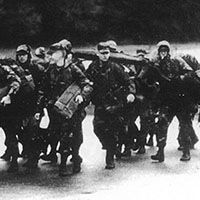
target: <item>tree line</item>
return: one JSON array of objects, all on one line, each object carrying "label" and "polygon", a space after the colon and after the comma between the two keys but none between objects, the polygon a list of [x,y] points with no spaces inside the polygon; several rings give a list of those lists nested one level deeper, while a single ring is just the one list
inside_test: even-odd
[{"label": "tree line", "polygon": [[2,45],[12,45],[27,41],[34,44],[42,44],[57,41],[63,38],[67,38],[75,44],[86,44],[95,43],[102,40],[113,39],[120,42],[127,43],[145,43],[154,42],[163,39],[180,42],[191,41],[199,41],[200,35],[200,0],[119,0],[121,1],[113,0],[0,0],[0,41]]}]

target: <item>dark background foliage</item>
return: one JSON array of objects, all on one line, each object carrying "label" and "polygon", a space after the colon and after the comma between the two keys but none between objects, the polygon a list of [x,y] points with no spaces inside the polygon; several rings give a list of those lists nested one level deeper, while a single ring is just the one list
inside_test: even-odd
[{"label": "dark background foliage", "polygon": [[109,0],[0,0],[0,43],[3,45],[13,45],[24,42],[28,42],[33,45],[42,44],[48,44],[64,38],[71,40],[73,44],[80,45],[95,43],[102,40],[114,39],[122,43],[145,43],[154,42],[162,39],[166,39],[175,42],[200,41],[200,0]]}]

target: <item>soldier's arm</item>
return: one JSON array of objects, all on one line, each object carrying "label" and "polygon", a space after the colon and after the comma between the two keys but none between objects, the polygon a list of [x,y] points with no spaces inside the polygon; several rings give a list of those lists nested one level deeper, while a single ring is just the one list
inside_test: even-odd
[{"label": "soldier's arm", "polygon": [[88,66],[88,70],[87,68],[85,75],[86,73],[87,78],[91,81],[94,82],[94,71],[95,63],[93,62]]},{"label": "soldier's arm", "polygon": [[73,65],[72,68],[72,76],[74,77],[75,81],[79,86],[80,87],[82,88],[88,84],[89,84],[89,81],[86,76],[82,71],[83,70],[79,69],[76,65]]},{"label": "soldier's arm", "polygon": [[125,72],[124,71],[119,65],[115,64],[114,68],[116,72],[117,76],[117,78],[121,83],[123,85],[127,87],[128,88],[128,92],[132,94],[135,94],[136,93],[136,89],[134,81],[132,81],[129,77],[129,75]]},{"label": "soldier's arm", "polygon": [[20,76],[17,76],[13,70],[8,66],[2,66],[6,73],[7,78],[10,90],[9,89],[8,95],[12,96],[12,95],[16,94],[20,87],[21,81],[19,77]]},{"label": "soldier's arm", "polygon": [[196,75],[193,69],[188,65],[184,59],[179,56],[176,56],[175,59],[176,62],[178,62],[179,70],[180,68],[180,77],[182,80],[186,78],[192,78],[196,76]]}]

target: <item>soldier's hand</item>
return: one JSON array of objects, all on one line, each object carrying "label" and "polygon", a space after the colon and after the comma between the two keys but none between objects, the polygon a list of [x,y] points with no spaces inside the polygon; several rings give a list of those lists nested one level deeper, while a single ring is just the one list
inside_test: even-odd
[{"label": "soldier's hand", "polygon": [[1,100],[1,103],[3,106],[7,106],[5,105],[11,104],[11,100],[10,95],[8,95],[4,96]]},{"label": "soldier's hand", "polygon": [[35,117],[36,120],[39,120],[40,118],[40,113],[36,113],[34,117]]},{"label": "soldier's hand", "polygon": [[75,103],[76,101],[79,105],[80,104],[83,102],[83,97],[81,95],[77,95],[75,99]]},{"label": "soldier's hand", "polygon": [[133,103],[135,100],[135,96],[133,94],[129,94],[127,97],[127,102],[129,103]]}]

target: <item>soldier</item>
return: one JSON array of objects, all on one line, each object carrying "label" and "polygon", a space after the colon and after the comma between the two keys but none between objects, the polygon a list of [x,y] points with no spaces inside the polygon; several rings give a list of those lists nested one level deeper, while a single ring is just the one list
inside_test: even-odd
[{"label": "soldier", "polygon": [[5,65],[0,65],[0,79],[1,93],[0,91],[1,99],[1,103],[0,107],[1,113],[1,126],[3,129],[5,133],[6,137],[5,145],[7,146],[7,152],[6,152],[9,156],[9,160],[11,159],[10,165],[7,171],[10,172],[17,172],[18,170],[18,165],[17,160],[19,151],[18,146],[18,141],[16,137],[17,127],[16,121],[17,110],[18,112],[17,106],[18,106],[14,101],[15,96],[18,91],[20,87],[20,83],[21,83],[20,79],[9,66]]},{"label": "soldier", "polygon": [[37,49],[36,47],[35,54],[36,57],[33,61],[34,64],[43,66],[45,69],[47,68],[49,64],[49,60],[48,55],[47,55],[44,47],[38,47]]},{"label": "soldier", "polygon": [[153,79],[159,83],[159,91],[157,95],[159,112],[157,126],[157,141],[158,151],[156,155],[152,155],[151,158],[152,160],[156,160],[160,162],[164,162],[164,150],[166,143],[168,127],[172,120],[175,115],[178,118],[180,123],[182,135],[183,148],[183,154],[180,160],[182,161],[186,161],[190,160],[190,151],[189,147],[190,145],[190,141],[189,132],[193,130],[191,119],[191,113],[194,108],[194,104],[193,101],[185,88],[185,84],[190,77],[192,77],[194,73],[184,60],[178,57],[174,58],[170,56],[170,44],[166,41],[162,41],[158,43],[158,53],[156,58],[152,60],[154,65],[153,71],[154,71],[150,78]]},{"label": "soldier", "polygon": [[[0,60],[1,65],[6,65],[8,66],[17,74],[21,81],[21,85],[18,92],[13,100],[16,106],[15,108],[16,112],[15,118],[16,122],[17,125],[18,123],[18,130],[17,132],[19,133],[21,128],[21,124],[20,122],[22,110],[24,110],[23,106],[22,106],[24,101],[28,98],[30,99],[30,96],[26,96],[34,90],[34,86],[33,82],[32,82],[26,78],[25,72],[22,67],[18,66],[16,63],[16,61],[10,58],[5,58]],[[8,162],[10,159],[10,155],[8,150],[6,150],[3,156],[0,157]]]},{"label": "soldier", "polygon": [[[111,169],[115,168],[114,157],[116,151],[116,147],[118,139],[119,130],[122,128],[123,120],[120,110],[123,106],[126,98],[128,103],[134,102],[135,98],[135,86],[130,84],[129,75],[123,71],[122,67],[115,63],[109,60],[110,52],[107,42],[102,42],[97,45],[97,52],[98,59],[92,62],[86,71],[87,76],[93,83],[92,103],[95,105],[94,118],[93,122],[94,128],[94,132],[102,144],[102,148],[106,150],[106,169]],[[123,89],[127,90],[128,95],[123,93]]]},{"label": "soldier", "polygon": [[[59,168],[59,176],[65,176],[69,174],[66,164],[68,156],[73,155],[73,173],[77,173],[80,172],[82,159],[79,155],[79,150],[81,145],[83,141],[82,128],[82,122],[83,116],[81,106],[81,104],[79,108],[72,116],[72,117],[66,120],[66,116],[62,115],[62,112],[58,112],[54,105],[58,99],[67,88],[74,83],[78,85],[82,89],[88,84],[88,80],[80,69],[76,65],[72,63],[72,57],[71,53],[66,50],[60,43],[56,43],[51,45],[48,52],[50,56],[50,66],[46,72],[44,81],[41,87],[41,93],[40,104],[46,106],[48,110],[50,119],[50,124],[49,131],[56,136],[55,140],[60,142],[59,151],[61,155],[61,162]],[[76,96],[75,100],[79,105],[84,101],[83,96],[80,94]]]},{"label": "soldier", "polygon": [[[51,147],[51,150],[49,154],[47,155],[45,154],[40,157],[42,159],[46,161],[57,162],[56,150],[58,142],[58,141],[54,135],[50,135],[50,133],[46,139],[48,144],[49,143]],[[61,45],[68,55],[72,57],[72,63],[76,65],[83,73],[85,73],[85,69],[83,64],[82,63],[78,58],[74,58],[72,50],[72,45],[70,41],[66,39],[62,39],[64,40],[59,41],[60,46]],[[83,107],[81,114],[82,116],[82,121],[85,118],[86,114],[86,113]],[[82,132],[82,126],[79,126],[80,130],[78,131]],[[82,160],[81,157],[80,158],[79,156],[80,160]],[[73,157],[71,160],[73,161]]]},{"label": "soldier", "polygon": [[19,139],[23,146],[22,156],[24,157],[28,157],[28,161],[22,166],[30,168],[35,168],[37,167],[38,157],[39,146],[38,142],[39,132],[38,127],[38,123],[34,116],[36,112],[38,87],[39,88],[44,71],[44,67],[40,65],[37,65],[32,62],[31,48],[30,46],[26,44],[22,44],[17,47],[16,52],[16,59],[17,63],[24,71],[26,80],[28,80],[29,85],[32,85],[32,90],[28,91],[29,92],[23,91],[18,96],[18,100],[21,107],[20,114],[21,127],[21,131],[19,134]]},{"label": "soldier", "polygon": [[[131,149],[136,150],[138,149],[136,143],[137,137],[139,133],[138,127],[135,123],[135,121],[138,115],[138,112],[136,115],[136,109],[135,109],[138,105],[138,100],[133,104],[126,104],[124,110],[123,116],[120,116],[124,118],[122,128],[119,134],[119,140],[118,140],[116,156],[118,158],[131,156]],[[117,63],[124,71],[124,72],[128,74],[130,81],[134,84],[136,73],[135,65],[131,64],[133,65],[122,63]],[[126,55],[123,51],[118,49],[116,41],[111,40],[106,41],[111,53],[113,54],[117,53],[123,55],[121,56]],[[122,153],[122,148],[124,144],[124,150]]]},{"label": "soldier", "polygon": [[[199,105],[200,96],[200,92],[199,94],[200,88],[200,80],[198,76],[198,73],[200,69],[200,65],[196,58],[195,57],[188,54],[181,54],[180,57],[184,59],[184,60],[193,70],[196,74],[190,81],[192,84],[188,84],[188,91],[190,91],[191,97],[192,95],[194,102],[195,100],[196,105],[196,107],[198,103]],[[198,141],[199,140],[193,128],[193,131],[188,132],[192,135],[190,135],[191,145],[190,149],[194,149],[194,146]],[[178,150],[183,150],[182,142],[182,138],[181,134],[183,134],[179,131],[178,140],[180,147],[179,145]],[[197,111],[197,107],[195,109],[195,106],[193,112],[191,112],[191,118],[193,118]],[[180,128],[179,130],[181,130],[181,126]],[[193,87],[191,87],[192,85],[193,85]]]}]

